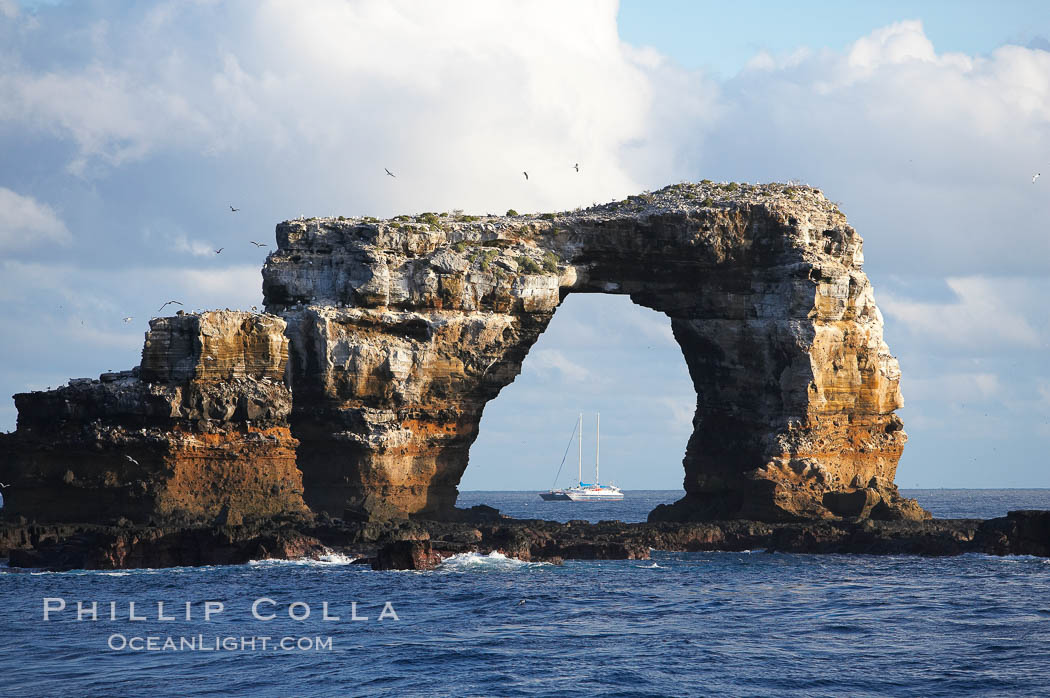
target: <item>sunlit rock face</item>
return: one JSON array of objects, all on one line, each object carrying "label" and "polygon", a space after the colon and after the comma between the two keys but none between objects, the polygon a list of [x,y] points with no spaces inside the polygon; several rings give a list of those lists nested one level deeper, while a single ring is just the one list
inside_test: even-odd
[{"label": "sunlit rock face", "polygon": [[122,518],[138,522],[211,522],[220,517],[226,523],[308,512],[302,500],[302,481],[295,463],[296,440],[291,436],[287,419],[291,409],[291,393],[284,380],[289,348],[282,318],[246,312],[218,311],[153,319],[146,337],[141,365],[133,370],[102,374],[98,379],[74,379],[58,389],[15,395],[19,428],[0,439],[0,479],[9,485],[4,491],[4,515],[41,521],[106,522]]},{"label": "sunlit rock face", "polygon": [[755,518],[769,521],[833,517],[920,518],[928,516],[914,501],[901,499],[892,480],[906,437],[895,411],[901,405],[899,368],[882,338],[882,319],[862,267],[861,240],[838,209],[816,189],[779,185],[685,184],[577,212],[513,217],[432,214],[388,220],[331,218],[288,221],[277,226],[277,247],[263,269],[266,310],[286,319],[292,404],[289,418],[308,504],[315,510],[370,519],[440,514],[452,508],[485,405],[518,375],[524,358],[567,293],[626,293],[636,303],[667,314],[697,392],[697,409],[684,460],[686,497],[651,514],[652,519]]}]

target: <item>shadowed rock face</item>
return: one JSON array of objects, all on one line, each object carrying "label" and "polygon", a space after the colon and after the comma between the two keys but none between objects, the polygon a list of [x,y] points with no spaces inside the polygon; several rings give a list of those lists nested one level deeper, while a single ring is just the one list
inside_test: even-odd
[{"label": "shadowed rock face", "polygon": [[266,308],[287,320],[293,401],[290,419],[308,504],[315,510],[373,518],[437,514],[452,507],[485,404],[517,376],[525,356],[565,296],[572,292],[628,294],[634,302],[667,314],[697,392],[697,409],[684,460],[686,498],[652,513],[651,519],[750,518],[771,521],[826,517],[927,518],[914,501],[900,498],[892,481],[906,436],[894,410],[901,406],[899,369],[882,338],[882,319],[862,267],[861,240],[837,207],[811,188],[764,185],[734,189],[705,183],[678,185],[647,195],[570,214],[513,217],[420,216],[398,220],[316,219],[283,222],[277,229],[278,248],[263,267]]},{"label": "shadowed rock face", "polygon": [[98,380],[74,379],[57,390],[15,395],[19,415],[17,431],[0,439],[0,478],[6,482],[4,512],[7,517],[20,515],[40,521],[103,522],[123,517],[137,522],[212,521],[221,514],[228,523],[307,511],[302,499],[301,478],[295,464],[296,443],[286,421],[291,408],[291,392],[283,381],[288,352],[284,321],[274,316],[222,311],[154,319],[147,334],[140,368],[101,375]]}]

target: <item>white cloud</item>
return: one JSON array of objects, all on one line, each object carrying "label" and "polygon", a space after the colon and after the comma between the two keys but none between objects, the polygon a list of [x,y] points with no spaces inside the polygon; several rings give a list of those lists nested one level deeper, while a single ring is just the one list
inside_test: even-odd
[{"label": "white cloud", "polygon": [[[750,181],[797,178],[821,187],[838,202],[868,242],[867,257],[871,268],[893,268],[896,272],[949,275],[1050,273],[1050,237],[1045,234],[1045,212],[1050,192],[1030,183],[1032,173],[1046,167],[1043,153],[1050,152],[1050,52],[1005,45],[985,57],[937,53],[918,22],[902,22],[873,32],[842,52],[826,50],[779,59],[767,56],[722,85],[716,102],[721,115],[699,135],[687,128],[668,131],[662,137],[695,149],[693,176]],[[676,108],[673,93],[656,110],[666,112]]]},{"label": "white cloud", "polygon": [[672,427],[678,429],[691,433],[692,427],[692,421],[696,411],[696,404],[695,400],[685,399],[661,398],[660,401],[670,413]]},{"label": "white cloud", "polygon": [[858,39],[852,46],[846,58],[850,67],[865,70],[872,70],[884,64],[898,64],[913,60],[932,62],[938,60],[933,45],[925,35],[920,21],[902,21],[876,30],[869,35]]},{"label": "white cloud", "polygon": [[50,206],[37,201],[32,197],[20,195],[4,187],[0,187],[0,251],[31,248],[36,246],[41,242],[48,242],[66,245],[71,242],[72,237],[65,224]]},{"label": "white cloud", "polygon": [[568,359],[561,351],[553,349],[536,349],[530,352],[525,364],[530,369],[546,375],[555,374],[561,379],[577,382],[589,381],[593,379],[593,373],[586,368]]},{"label": "white cloud", "polygon": [[925,401],[932,401],[946,405],[964,403],[986,402],[1003,397],[1003,388],[998,374],[987,372],[952,372],[930,377],[908,379],[903,384],[908,400]]},{"label": "white cloud", "polygon": [[174,237],[172,248],[176,251],[188,253],[195,256],[204,257],[209,257],[215,255],[215,249],[212,244],[206,241],[189,239],[185,234],[180,234]]},{"label": "white cloud", "polygon": [[879,303],[886,316],[901,323],[928,344],[941,344],[967,348],[1000,350],[1006,346],[1037,348],[1046,341],[1029,318],[1045,313],[1045,297],[1041,294],[1050,284],[1026,279],[1006,279],[978,277],[947,278],[946,283],[958,298],[951,302],[934,302],[901,298],[889,293],[881,293]]},{"label": "white cloud", "polygon": [[[126,330],[122,325],[122,318],[130,315],[136,318],[135,328],[141,328],[151,316],[156,316],[162,303],[172,299],[182,301],[184,310],[222,308],[245,309],[261,303],[261,273],[259,267],[246,265],[200,269],[188,267],[130,267],[118,271],[83,268],[70,264],[26,263],[9,260],[0,262],[0,273],[6,281],[0,287],[0,302],[10,307],[28,307],[35,302],[40,305],[43,316],[65,319],[88,320],[89,324]],[[174,312],[169,305],[167,312]]]},{"label": "white cloud", "polygon": [[[327,0],[303,4],[274,0],[242,7],[234,27],[219,6],[177,7],[105,22],[103,45],[125,45],[124,51],[99,50],[88,68],[32,69],[15,62],[0,67],[0,121],[53,133],[77,146],[70,170],[93,177],[96,165],[119,166],[162,152],[192,150],[225,158],[281,164],[271,172],[273,186],[294,182],[287,195],[309,190],[328,206],[345,200],[348,189],[361,191],[365,199],[394,207],[416,201],[418,206],[531,211],[571,207],[638,188],[617,155],[621,146],[644,135],[650,99],[648,79],[617,36],[615,2],[529,3],[462,2],[452,6],[411,2],[355,3]],[[396,183],[382,176],[383,166],[399,174]],[[578,176],[572,166],[578,161],[585,176]]]}]

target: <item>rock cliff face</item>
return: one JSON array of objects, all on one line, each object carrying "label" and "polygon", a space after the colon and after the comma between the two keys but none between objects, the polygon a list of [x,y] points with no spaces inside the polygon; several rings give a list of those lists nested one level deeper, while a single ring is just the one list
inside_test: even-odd
[{"label": "rock cliff face", "polygon": [[292,429],[300,444],[298,460],[309,506],[337,515],[345,510],[370,518],[436,513],[452,507],[485,404],[518,374],[524,358],[567,293],[618,293],[668,316],[698,394],[694,430],[684,458],[686,498],[652,513],[655,519],[752,518],[770,520],[834,517],[921,518],[927,515],[914,502],[900,498],[892,481],[906,436],[894,411],[901,405],[898,365],[882,339],[882,319],[862,267],[861,240],[842,213],[816,189],[778,185],[734,187],[704,183],[676,185],[657,192],[573,213],[481,218],[430,214],[391,220],[317,219],[291,221],[277,226],[278,248],[263,268],[266,308],[286,318],[291,341]]},{"label": "rock cliff face", "polygon": [[138,371],[17,397],[19,430],[7,437],[0,477],[17,480],[8,493],[12,507],[28,516],[86,520],[113,510],[132,517],[299,511],[300,471],[304,499],[313,511],[370,519],[442,515],[451,512],[485,404],[516,377],[528,352],[568,293],[617,293],[667,315],[698,395],[693,434],[685,448],[685,499],[652,512],[652,520],[753,519],[772,521],[838,517],[921,518],[928,516],[913,501],[900,498],[892,481],[906,437],[894,410],[900,406],[899,369],[882,338],[882,319],[862,267],[861,239],[819,191],[805,187],[704,184],[685,184],[572,213],[501,217],[426,214],[389,220],[332,218],[289,221],[277,226],[277,247],[262,270],[267,314],[217,313],[154,320]]},{"label": "rock cliff face", "polygon": [[11,484],[5,491],[5,516],[23,516],[41,521],[91,522],[124,518],[139,522],[189,521],[270,517],[280,513],[305,512],[300,474],[295,465],[296,444],[287,424],[292,398],[284,379],[288,348],[283,319],[244,312],[212,312],[151,320],[140,367],[129,371],[102,374],[99,379],[75,379],[57,390],[15,395],[19,428],[0,445],[2,480]]}]

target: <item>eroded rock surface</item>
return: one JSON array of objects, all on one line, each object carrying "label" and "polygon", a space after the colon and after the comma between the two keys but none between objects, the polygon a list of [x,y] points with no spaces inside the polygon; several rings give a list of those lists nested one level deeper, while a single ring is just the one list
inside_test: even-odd
[{"label": "eroded rock surface", "polygon": [[304,511],[301,478],[295,464],[296,443],[286,422],[291,409],[291,392],[283,380],[288,352],[283,319],[245,312],[218,311],[151,320],[140,368],[101,375],[99,379],[75,379],[55,390],[15,395],[19,428],[0,442],[0,479],[6,481],[4,514],[43,521],[100,522],[125,518],[135,522],[210,521],[221,515],[236,521]]}]

